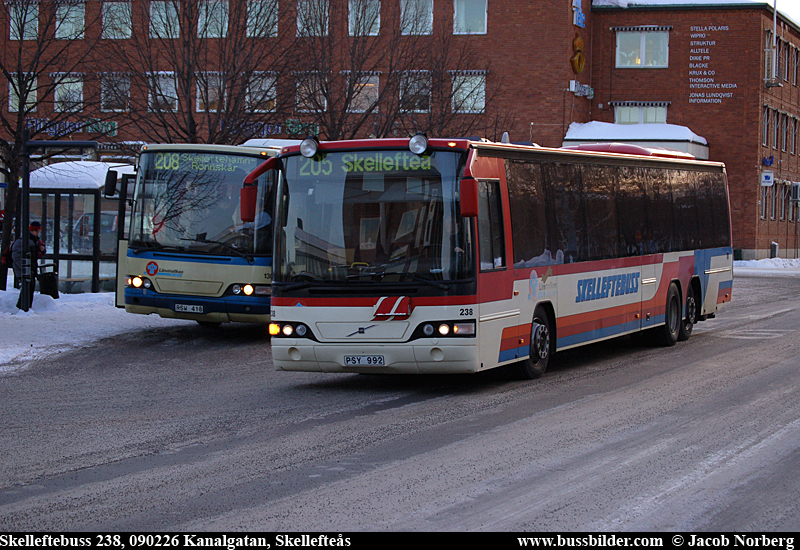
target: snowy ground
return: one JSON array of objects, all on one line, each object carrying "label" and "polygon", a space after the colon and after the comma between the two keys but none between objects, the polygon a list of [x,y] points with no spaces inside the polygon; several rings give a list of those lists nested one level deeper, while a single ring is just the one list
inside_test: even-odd
[{"label": "snowy ground", "polygon": [[[13,277],[9,277],[6,292],[0,291],[0,375],[9,373],[24,367],[30,360],[88,345],[101,338],[136,330],[184,324],[188,321],[162,319],[154,315],[133,315],[114,307],[114,293],[61,294],[58,300],[36,293],[31,311],[23,312],[17,309],[18,290],[12,288]],[[778,275],[800,276],[800,260],[776,259],[767,259],[755,261],[734,261],[734,274],[763,276]]]}]

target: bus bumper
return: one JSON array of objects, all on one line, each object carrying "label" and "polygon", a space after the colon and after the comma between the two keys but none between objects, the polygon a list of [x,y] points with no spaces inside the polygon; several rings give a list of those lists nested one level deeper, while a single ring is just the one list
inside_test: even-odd
[{"label": "bus bumper", "polygon": [[[439,341],[435,343],[430,340],[417,340],[412,343],[371,345],[357,344],[333,344],[317,345],[314,341],[273,337],[271,342],[273,361],[276,370],[337,373],[359,373],[410,374],[433,373],[442,374],[479,372],[481,366],[478,357],[477,343],[474,339],[443,342]],[[345,356],[380,356],[384,358],[384,365],[345,365]]]},{"label": "bus bumper", "polygon": [[[270,322],[270,308],[271,300],[267,297],[244,296],[203,297],[162,294],[149,290],[125,288],[125,312],[140,314],[157,314],[164,318],[225,323],[226,322],[265,323]],[[202,308],[202,313],[196,313],[176,311],[178,305],[183,306],[198,306]]]}]

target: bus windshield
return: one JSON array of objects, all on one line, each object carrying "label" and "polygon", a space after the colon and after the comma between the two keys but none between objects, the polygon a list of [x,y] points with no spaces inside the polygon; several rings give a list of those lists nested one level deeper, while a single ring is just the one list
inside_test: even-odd
[{"label": "bus windshield", "polygon": [[455,193],[459,170],[463,165],[465,154],[460,152],[435,152],[425,156],[418,156],[406,150],[327,152],[310,159],[299,156],[285,157],[279,197],[280,227],[273,267],[275,280],[286,282],[294,281],[356,283],[415,281],[419,283],[432,282],[447,289],[441,281],[463,280],[474,276],[473,247],[469,220],[459,217]]},{"label": "bus windshield", "polygon": [[234,256],[267,255],[271,253],[272,238],[267,194],[269,190],[261,186],[258,198],[259,214],[254,223],[243,223],[240,216],[239,194],[244,178],[263,161],[262,157],[223,153],[155,151],[141,154],[133,214],[133,222],[129,247],[133,249],[152,248],[180,249],[187,252]]}]

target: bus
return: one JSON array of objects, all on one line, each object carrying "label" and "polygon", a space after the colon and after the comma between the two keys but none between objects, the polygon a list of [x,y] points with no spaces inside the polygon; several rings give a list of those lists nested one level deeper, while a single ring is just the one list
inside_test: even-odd
[{"label": "bus", "polygon": [[260,165],[245,181],[252,181],[271,172],[276,175],[271,342],[274,365],[278,370],[371,373],[474,373],[506,365],[524,379],[541,377],[555,352],[647,330],[668,347],[689,338],[696,323],[714,317],[721,305],[731,300],[733,258],[727,182],[724,164],[694,160],[691,155],[619,144],[560,149],[463,139],[432,139],[421,133],[409,139],[320,142],[312,137]]},{"label": "bus", "polygon": [[[249,142],[247,146],[158,144],[144,146],[140,152],[130,201],[121,200],[121,208],[128,206],[127,235],[120,234],[118,253],[116,305],[136,314],[157,314],[161,317],[192,320],[204,326],[215,327],[228,322],[268,323],[270,318],[272,236],[271,232],[272,186],[271,181],[261,181],[247,191],[242,189],[243,179],[265,160],[276,155],[284,144],[263,142]],[[241,220],[241,195],[249,191],[253,195],[248,202],[257,212],[248,223]],[[128,190],[124,184],[121,194]]]}]

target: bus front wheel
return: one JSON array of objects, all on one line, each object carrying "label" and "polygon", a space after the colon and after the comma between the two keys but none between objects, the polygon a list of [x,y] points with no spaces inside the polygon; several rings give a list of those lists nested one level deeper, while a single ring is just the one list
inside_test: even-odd
[{"label": "bus front wheel", "polygon": [[536,379],[542,376],[546,370],[552,353],[550,323],[547,313],[544,309],[538,308],[535,313],[531,327],[530,346],[530,356],[517,365],[519,377],[525,379]]}]

